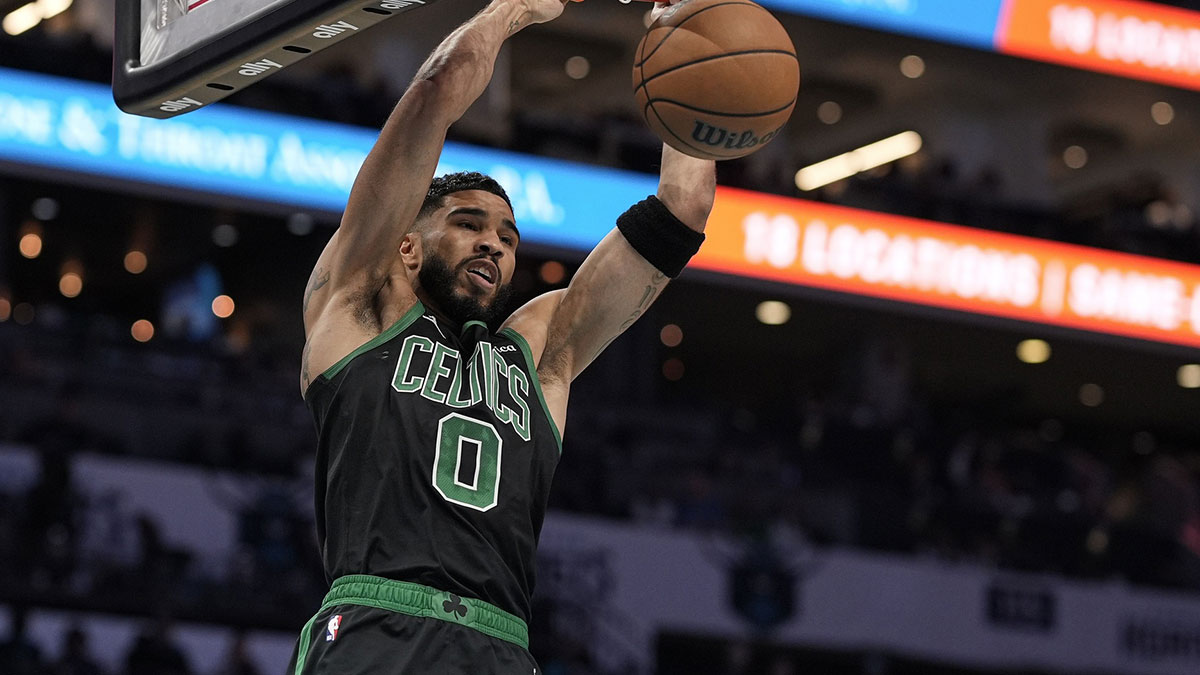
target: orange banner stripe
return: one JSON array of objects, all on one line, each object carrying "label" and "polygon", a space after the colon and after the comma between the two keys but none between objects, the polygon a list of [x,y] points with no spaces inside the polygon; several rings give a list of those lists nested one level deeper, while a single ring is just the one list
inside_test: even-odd
[{"label": "orange banner stripe", "polygon": [[996,45],[1000,52],[1143,80],[1154,81],[1184,88],[1200,89],[1200,13],[1172,7],[1128,0],[1008,0],[997,33]]},{"label": "orange banner stripe", "polygon": [[918,304],[1169,343],[1200,347],[1200,266],[781,197],[721,187],[709,222],[706,242],[690,265],[694,268]]}]

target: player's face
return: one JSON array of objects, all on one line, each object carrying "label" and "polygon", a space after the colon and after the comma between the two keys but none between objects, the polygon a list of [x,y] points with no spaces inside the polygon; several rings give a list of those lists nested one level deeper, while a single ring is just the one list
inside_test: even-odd
[{"label": "player's face", "polygon": [[432,216],[435,224],[423,239],[425,251],[420,274],[423,287],[443,312],[460,322],[471,320],[487,320],[503,309],[509,294],[519,236],[511,209],[501,197],[482,190],[467,190],[446,195],[443,207]]}]

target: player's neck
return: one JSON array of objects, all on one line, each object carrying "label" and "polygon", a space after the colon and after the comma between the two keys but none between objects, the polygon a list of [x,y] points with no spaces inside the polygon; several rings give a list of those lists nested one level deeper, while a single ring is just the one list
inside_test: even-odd
[{"label": "player's neck", "polygon": [[417,297],[423,305],[426,311],[430,313],[436,317],[439,323],[457,333],[461,326],[461,322],[447,314],[430,296],[423,288],[419,288],[414,289]]}]

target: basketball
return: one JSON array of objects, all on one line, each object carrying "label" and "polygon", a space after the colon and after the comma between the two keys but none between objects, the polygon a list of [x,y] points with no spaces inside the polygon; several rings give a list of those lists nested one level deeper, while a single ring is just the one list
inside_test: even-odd
[{"label": "basketball", "polygon": [[703,159],[726,160],[749,155],[770,141],[788,120],[796,102],[800,75],[795,49],[785,29],[767,10],[748,0],[684,0],[668,8],[652,25],[638,46],[633,69],[633,84],[637,104],[649,126],[664,142],[682,152]]}]

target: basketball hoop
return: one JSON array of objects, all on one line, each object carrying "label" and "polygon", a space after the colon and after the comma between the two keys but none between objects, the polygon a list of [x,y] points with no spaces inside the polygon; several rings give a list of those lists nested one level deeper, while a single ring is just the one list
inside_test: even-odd
[{"label": "basketball hoop", "polygon": [[209,105],[272,74],[392,16],[419,7],[435,4],[436,0],[119,0],[116,4],[116,38],[114,44],[113,95],[118,106],[127,113],[167,119]]}]

